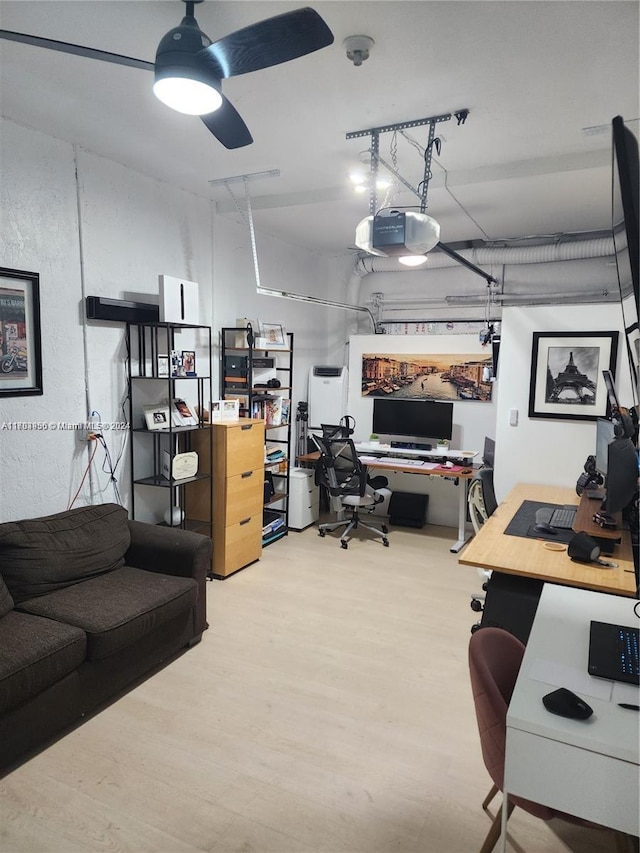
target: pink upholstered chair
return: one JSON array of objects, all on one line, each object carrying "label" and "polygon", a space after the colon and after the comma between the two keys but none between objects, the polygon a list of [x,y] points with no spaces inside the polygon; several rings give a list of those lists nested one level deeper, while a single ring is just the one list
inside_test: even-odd
[{"label": "pink upholstered chair", "polygon": [[[486,809],[497,792],[503,789],[504,775],[507,709],[513,692],[525,649],[520,640],[503,629],[486,627],[473,633],[469,644],[469,662],[471,683],[484,763],[494,784],[481,806]],[[508,815],[518,806],[531,814],[544,820],[558,817],[574,823],[595,828],[602,828],[578,818],[516,796],[509,796]],[[491,853],[499,839],[501,827],[501,810],[498,810],[479,853]],[[616,848],[621,853],[630,850],[628,837],[623,833],[615,832]]]}]

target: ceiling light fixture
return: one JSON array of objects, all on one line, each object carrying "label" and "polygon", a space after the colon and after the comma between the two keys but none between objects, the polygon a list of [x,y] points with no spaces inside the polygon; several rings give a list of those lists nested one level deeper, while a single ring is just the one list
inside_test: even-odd
[{"label": "ceiling light fixture", "polygon": [[201,31],[193,14],[193,3],[187,3],[187,14],[178,26],[169,31],[161,40],[156,53],[154,93],[164,104],[181,113],[193,115],[206,115],[215,111],[222,105],[221,84],[220,80],[213,70],[208,68],[200,53],[211,44],[211,40]]},{"label": "ceiling light fixture", "polygon": [[427,262],[427,255],[422,255],[412,254],[398,257],[398,261],[402,264],[409,267],[414,267],[419,266]]}]

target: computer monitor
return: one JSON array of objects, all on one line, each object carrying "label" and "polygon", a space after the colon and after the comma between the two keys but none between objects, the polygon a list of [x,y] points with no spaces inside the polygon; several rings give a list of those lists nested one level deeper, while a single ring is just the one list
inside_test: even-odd
[{"label": "computer monitor", "polygon": [[495,456],[495,441],[486,435],[484,442],[484,445],[482,459],[483,464],[487,467],[494,468]]},{"label": "computer monitor", "polygon": [[637,451],[629,437],[618,437],[608,445],[608,451],[606,485],[606,496],[602,504],[602,509],[611,515],[627,508],[637,493],[638,469],[638,458]]},{"label": "computer monitor", "polygon": [[374,398],[372,429],[377,434],[406,436],[421,439],[444,439],[451,440],[453,421],[453,403],[424,400],[392,399]]},{"label": "computer monitor", "polygon": [[609,445],[615,438],[615,427],[612,421],[602,418],[598,418],[596,422],[596,438],[595,461],[596,471],[604,477],[606,477],[608,465],[608,449]]}]

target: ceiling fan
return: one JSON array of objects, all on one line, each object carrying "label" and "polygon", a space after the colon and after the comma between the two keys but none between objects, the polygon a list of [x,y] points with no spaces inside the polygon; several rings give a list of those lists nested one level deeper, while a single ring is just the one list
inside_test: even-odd
[{"label": "ceiling fan", "polygon": [[177,111],[200,116],[208,130],[228,149],[240,148],[254,142],[249,129],[235,108],[222,92],[222,79],[281,64],[328,46],[334,41],[333,34],[318,13],[307,7],[278,15],[238,30],[214,42],[200,29],[194,15],[194,5],[203,0],[183,0],[186,4],[186,14],[179,25],[168,32],[160,41],[154,63],[104,51],[32,35],[0,30],[0,38],[120,65],[155,72],[153,91],[160,100]]}]

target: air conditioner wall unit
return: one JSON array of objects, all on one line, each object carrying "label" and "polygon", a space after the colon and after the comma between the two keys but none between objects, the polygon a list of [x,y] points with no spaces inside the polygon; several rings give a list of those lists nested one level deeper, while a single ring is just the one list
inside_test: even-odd
[{"label": "air conditioner wall unit", "polygon": [[320,366],[311,366],[309,374],[308,393],[308,424],[310,429],[320,429],[321,424],[339,424],[341,418],[347,414],[348,379],[348,368],[344,366]]}]

